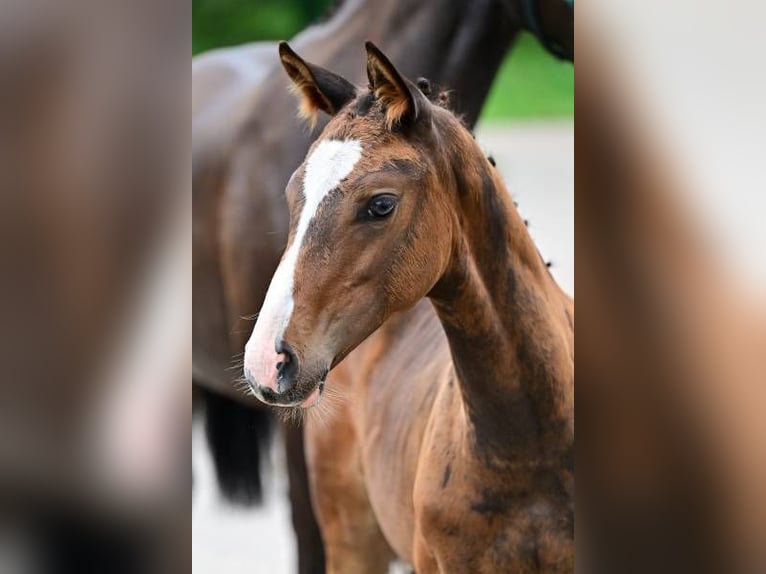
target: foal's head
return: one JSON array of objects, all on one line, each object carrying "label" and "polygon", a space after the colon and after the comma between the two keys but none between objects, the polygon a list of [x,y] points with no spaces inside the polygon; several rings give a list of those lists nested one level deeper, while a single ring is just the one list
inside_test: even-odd
[{"label": "foal's head", "polygon": [[287,184],[286,193],[290,214],[289,243],[274,277],[245,352],[245,375],[254,393],[265,402],[281,406],[312,406],[320,397],[327,372],[376,329],[394,312],[410,307],[430,292],[448,266],[456,224],[454,161],[448,157],[462,146],[474,145],[470,135],[450,112],[429,100],[427,83],[419,82],[417,86],[402,77],[378,49],[367,43],[367,70],[370,89],[358,89],[343,78],[307,63],[283,43],[280,47],[281,60],[302,100],[300,113],[313,119],[320,111],[333,117]]}]

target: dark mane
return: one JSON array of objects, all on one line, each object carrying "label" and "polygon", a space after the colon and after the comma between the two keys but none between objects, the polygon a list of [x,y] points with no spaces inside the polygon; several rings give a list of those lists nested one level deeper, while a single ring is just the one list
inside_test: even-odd
[{"label": "dark mane", "polygon": [[[462,115],[457,113],[452,107],[451,95],[454,91],[441,86],[434,86],[429,79],[420,77],[415,84],[418,90],[433,104],[449,112],[467,129],[469,129]],[[376,105],[376,99],[374,93],[369,90],[360,94],[351,104],[355,116],[362,117],[366,116]]]}]

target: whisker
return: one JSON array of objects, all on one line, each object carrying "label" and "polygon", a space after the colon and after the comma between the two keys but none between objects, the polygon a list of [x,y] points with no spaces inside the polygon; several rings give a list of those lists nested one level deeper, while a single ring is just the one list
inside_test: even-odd
[{"label": "whisker", "polygon": [[231,355],[230,361],[230,365],[224,369],[230,371],[234,371],[242,369],[244,366],[244,351]]},{"label": "whisker", "polygon": [[343,405],[349,402],[348,394],[341,390],[333,386],[325,385],[323,392],[322,398],[316,406],[308,411],[309,419],[322,430],[327,430],[336,416],[337,416]]}]

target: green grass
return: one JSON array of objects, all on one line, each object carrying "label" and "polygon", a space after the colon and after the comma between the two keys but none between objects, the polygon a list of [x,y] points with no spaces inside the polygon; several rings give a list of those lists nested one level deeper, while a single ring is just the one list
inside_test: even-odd
[{"label": "green grass", "polygon": [[291,37],[304,26],[303,15],[290,4],[273,2],[249,3],[242,0],[221,0],[214,2],[200,0],[192,4],[192,53],[195,54],[222,46],[234,46],[263,39],[285,39]]},{"label": "green grass", "polygon": [[574,69],[572,64],[554,59],[530,34],[523,34],[518,40],[503,64],[496,78],[482,113],[482,120],[501,120],[515,118],[549,118],[572,117],[574,112]]}]

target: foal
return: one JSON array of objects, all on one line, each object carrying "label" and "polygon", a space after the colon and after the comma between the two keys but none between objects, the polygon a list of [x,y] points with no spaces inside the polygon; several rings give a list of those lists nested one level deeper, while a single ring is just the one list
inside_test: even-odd
[{"label": "foal", "polygon": [[354,398],[321,425],[309,418],[307,448],[314,501],[325,541],[329,572],[385,572],[392,552],[414,564],[417,573],[571,572],[574,566],[573,517],[574,365],[573,304],[548,273],[498,174],[458,119],[401,76],[378,49],[367,43],[368,90],[359,90],[342,78],[303,61],[285,43],[279,47],[282,62],[302,98],[301,112],[311,117],[322,110],[333,117],[285,189],[291,216],[289,242],[245,351],[245,375],[255,396],[274,406],[308,409],[321,401],[325,386]]}]

